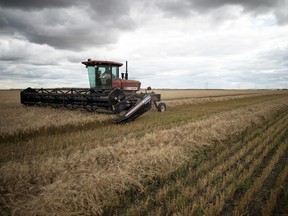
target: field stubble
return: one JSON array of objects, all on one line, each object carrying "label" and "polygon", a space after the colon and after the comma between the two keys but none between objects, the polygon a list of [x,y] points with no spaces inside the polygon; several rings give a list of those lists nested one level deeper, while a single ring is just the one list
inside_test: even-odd
[{"label": "field stubble", "polygon": [[[51,214],[67,214],[72,215],[83,214],[128,213],[151,213],[160,214],[178,212],[182,214],[196,212],[194,213],[224,212],[233,209],[236,214],[243,211],[250,201],[258,186],[251,192],[247,189],[241,189],[247,198],[245,202],[238,199],[237,195],[242,184],[250,179],[255,168],[262,163],[262,159],[254,160],[255,156],[261,152],[263,158],[273,149],[285,152],[287,132],[287,113],[288,101],[287,94],[282,93],[270,94],[258,95],[214,101],[209,103],[203,102],[198,106],[199,112],[192,115],[194,106],[176,105],[165,113],[152,112],[135,122],[125,125],[111,125],[107,119],[93,120],[93,118],[81,112],[64,112],[76,114],[75,120],[67,119],[72,117],[64,115],[65,120],[58,125],[51,122],[51,126],[61,131],[39,129],[42,134],[35,129],[24,130],[18,129],[9,137],[5,131],[2,139],[1,148],[2,155],[0,173],[1,197],[0,201],[1,213],[13,212],[17,215],[28,214],[46,215]],[[250,127],[252,134],[264,134],[263,137],[253,136],[245,141],[243,147],[241,140],[232,145],[227,150],[227,140],[240,139]],[[155,180],[167,179],[172,173],[176,174],[175,180],[155,186]],[[185,166],[188,177],[184,175],[184,185],[181,178],[176,177]],[[282,154],[276,154],[275,163],[268,166],[266,173],[276,165]],[[204,159],[209,162],[208,156],[214,152],[214,159],[212,164],[200,162]],[[63,117],[62,112],[48,109],[57,118]],[[130,200],[141,194],[137,205]],[[71,130],[65,130],[61,128],[71,124],[75,124]],[[271,141],[271,137],[279,137],[279,144],[275,141]],[[226,201],[234,197],[236,203],[232,204]],[[149,188],[155,188],[157,192],[149,194]],[[282,180],[278,180],[280,184],[287,173],[284,168]],[[275,186],[273,194],[279,194],[279,189]],[[31,108],[41,112],[46,112],[45,109]],[[264,123],[273,125],[274,130],[271,125],[265,128]],[[250,181],[255,182],[260,186],[262,181]],[[218,156],[215,151],[224,152]],[[189,179],[195,179],[191,186]],[[25,137],[25,133],[33,135]],[[118,208],[124,204],[125,208]],[[235,181],[240,174],[241,178]],[[257,132],[255,128],[261,128]],[[90,124],[85,123],[90,120]]]},{"label": "field stubble", "polygon": [[[111,121],[114,117],[110,115],[77,111],[71,111],[63,109],[60,110],[47,107],[45,109],[37,107],[26,107],[20,104],[20,92],[15,90],[13,91],[0,91],[0,116],[1,120],[0,125],[0,136],[6,137],[38,132],[43,133],[43,131],[53,128],[57,130],[58,128],[76,125],[83,125],[95,123],[101,124],[106,121]],[[261,90],[256,91],[248,90],[243,90],[239,91],[235,90],[215,90],[211,91],[205,90],[158,90],[157,93],[161,93],[163,102],[165,101],[169,109],[179,106],[188,106],[210,102],[216,102],[250,97],[264,95],[268,95],[283,94],[283,91]]]}]

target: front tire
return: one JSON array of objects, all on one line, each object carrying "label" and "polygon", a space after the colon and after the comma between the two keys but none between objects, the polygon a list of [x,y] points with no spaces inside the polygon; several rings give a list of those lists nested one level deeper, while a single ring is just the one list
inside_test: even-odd
[{"label": "front tire", "polygon": [[158,112],[165,112],[166,110],[166,104],[162,102],[158,104],[157,108]]}]

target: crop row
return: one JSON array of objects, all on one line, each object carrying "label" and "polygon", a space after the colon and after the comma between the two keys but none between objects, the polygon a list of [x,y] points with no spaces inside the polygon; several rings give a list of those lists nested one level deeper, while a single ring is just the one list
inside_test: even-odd
[{"label": "crop row", "polygon": [[[264,181],[269,177],[276,166],[280,166],[279,176],[276,184],[270,186],[271,194],[266,206],[263,210],[264,214],[271,212],[276,204],[277,195],[287,175],[287,166],[282,169],[283,161],[278,163],[280,159],[288,156],[287,143],[287,133],[288,117],[287,112],[280,114],[275,120],[268,123],[268,127],[251,131],[243,141],[239,141],[235,143],[225,143],[226,145],[219,146],[208,154],[198,163],[197,167],[193,167],[196,161],[192,161],[189,171],[185,170],[185,175],[178,174],[173,183],[169,182],[150,195],[136,205],[132,205],[124,214],[137,214],[168,215],[172,214],[181,215],[213,215],[217,214],[224,215],[233,212],[235,216],[247,213],[261,214],[262,206],[250,206],[256,192],[258,192]],[[247,206],[253,209],[247,208]]]}]

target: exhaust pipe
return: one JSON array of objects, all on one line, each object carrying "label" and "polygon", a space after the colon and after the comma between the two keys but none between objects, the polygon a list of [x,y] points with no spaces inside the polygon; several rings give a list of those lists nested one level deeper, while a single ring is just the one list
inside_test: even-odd
[{"label": "exhaust pipe", "polygon": [[125,74],[123,73],[121,73],[121,79],[129,80],[128,79],[128,63],[126,60],[126,70]]},{"label": "exhaust pipe", "polygon": [[126,60],[126,70],[125,74],[123,73],[121,73],[121,79],[125,79],[128,80],[128,63]]},{"label": "exhaust pipe", "polygon": [[125,79],[128,80],[128,61],[126,61],[126,68]]}]

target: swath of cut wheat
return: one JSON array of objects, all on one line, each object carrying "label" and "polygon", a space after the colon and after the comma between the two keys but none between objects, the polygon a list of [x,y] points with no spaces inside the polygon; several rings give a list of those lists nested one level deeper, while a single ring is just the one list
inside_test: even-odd
[{"label": "swath of cut wheat", "polygon": [[[79,141],[79,145],[66,148],[55,156],[51,154],[47,157],[35,157],[35,160],[11,161],[2,165],[0,169],[2,190],[10,190],[2,198],[5,204],[16,214],[35,214],[39,215],[56,214],[101,214],[108,207],[118,200],[118,195],[132,188],[141,191],[145,190],[145,184],[155,177],[162,177],[174,171],[200,149],[213,144],[213,140],[221,141],[241,133],[252,124],[260,125],[266,120],[272,117],[274,113],[282,109],[286,109],[288,105],[288,98],[266,102],[216,114],[204,119],[163,130],[148,133],[141,137],[120,136],[116,140],[112,140],[108,137],[104,137],[100,140],[95,136],[95,148],[85,151],[85,136],[79,136],[79,132],[69,134],[70,138]],[[49,139],[43,139],[41,145],[49,145]],[[54,141],[60,143],[61,137],[55,137]],[[89,133],[93,137],[93,132]]]}]

